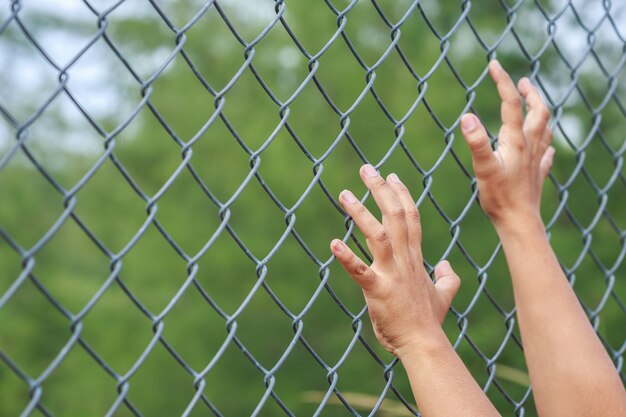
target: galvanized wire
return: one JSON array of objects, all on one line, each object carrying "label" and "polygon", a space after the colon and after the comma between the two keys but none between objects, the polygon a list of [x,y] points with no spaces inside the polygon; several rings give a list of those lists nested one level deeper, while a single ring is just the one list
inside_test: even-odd
[{"label": "galvanized wire", "polygon": [[[521,343],[515,331],[515,310],[502,304],[487,286],[490,269],[502,250],[497,244],[487,262],[476,261],[466,243],[461,241],[461,224],[478,200],[471,171],[454,146],[461,114],[475,110],[479,87],[487,82],[487,62],[505,48],[513,49],[530,70],[529,77],[539,85],[553,113],[553,127],[572,151],[573,170],[566,182],[550,177],[560,200],[546,225],[550,232],[558,220],[566,216],[580,234],[583,246],[575,262],[562,265],[572,284],[584,260],[591,259],[605,280],[599,304],[585,307],[597,331],[600,326],[600,314],[610,299],[624,317],[626,307],[616,281],[623,280],[626,235],[622,215],[609,209],[610,190],[621,190],[626,184],[623,155],[626,149],[623,133],[617,148],[601,126],[606,107],[612,105],[622,132],[626,131],[626,111],[622,100],[625,82],[626,42],[623,31],[624,11],[609,0],[601,1],[604,12],[591,26],[574,0],[546,4],[538,0],[498,1],[503,27],[496,37],[484,35],[471,13],[475,1],[461,0],[453,22],[445,32],[438,28],[425,2],[411,1],[397,20],[390,17],[379,0],[369,2],[390,38],[376,62],[368,64],[345,27],[364,0],[343,3],[323,1],[336,28],[319,50],[309,50],[296,34],[289,16],[290,3],[282,0],[246,8],[273,7],[273,16],[251,41],[239,31],[227,9],[228,2],[213,0],[201,5],[184,25],[176,24],[161,3],[151,0],[139,6],[156,13],[169,30],[170,54],[147,77],[132,65],[119,42],[108,34],[109,21],[128,0],[118,0],[103,8],[88,0],[81,2],[97,29],[72,58],[62,63],[56,61],[34,34],[33,22],[23,17],[28,1],[11,0],[0,17],[0,42],[10,43],[7,33],[10,29],[24,36],[42,65],[52,70],[58,79],[48,97],[25,116],[18,116],[0,89],[0,113],[11,130],[12,141],[0,147],[0,176],[20,156],[60,197],[63,211],[33,245],[22,246],[23,238],[0,223],[0,241],[21,260],[19,276],[4,276],[0,304],[1,311],[27,283],[32,285],[63,318],[69,331],[64,345],[40,373],[30,374],[23,364],[13,359],[0,338],[0,370],[14,374],[29,391],[21,415],[58,415],[48,407],[47,382],[74,350],[82,350],[115,382],[116,395],[104,415],[145,415],[129,396],[134,376],[160,344],[193,380],[192,394],[182,415],[186,416],[203,409],[204,415],[224,416],[206,382],[229,348],[237,347],[243,360],[255,367],[264,387],[262,396],[251,407],[251,415],[264,415],[267,402],[274,402],[285,415],[294,415],[290,405],[282,399],[276,386],[281,368],[297,348],[304,348],[313,362],[326,374],[326,390],[319,399],[314,416],[327,412],[333,399],[339,401],[350,415],[361,415],[353,401],[339,386],[339,377],[347,359],[359,345],[369,352],[385,382],[368,414],[378,414],[386,397],[396,399],[412,414],[420,415],[395,383],[397,359],[385,360],[364,336],[365,307],[354,313],[330,285],[332,257],[317,254],[297,229],[296,213],[315,189],[321,191],[338,212],[345,214],[323,176],[325,164],[343,142],[354,150],[354,158],[384,170],[393,154],[403,154],[422,181],[423,189],[416,205],[431,204],[446,224],[451,237],[442,259],[459,250],[476,273],[477,287],[471,301],[461,310],[451,310],[459,330],[452,339],[456,347],[467,342],[486,369],[485,392],[499,391],[511,407],[501,412],[522,415],[529,410],[530,385],[521,396],[511,395],[495,373],[502,351],[514,345],[521,352]],[[78,312],[73,312],[51,292],[36,268],[41,251],[68,222],[74,224],[108,261],[109,274]],[[66,98],[100,137],[104,149],[85,173],[69,187],[62,184],[33,149],[30,131],[60,98]],[[112,165],[142,203],[147,213],[141,226],[118,252],[109,247],[77,211],[82,192],[104,165]],[[111,130],[95,118],[69,85],[74,69],[96,44],[103,42],[123,67],[141,98]],[[84,336],[87,316],[115,286],[121,290],[148,322],[153,335],[125,373],[118,372]],[[151,227],[156,227],[162,239],[186,265],[186,276],[165,307],[156,312],[147,307],[121,276],[124,261]],[[179,164],[155,193],[147,192],[135,179],[117,153],[121,136],[145,109],[167,133],[180,152]],[[220,223],[198,252],[187,252],[157,216],[159,203],[183,173],[191,174],[203,196],[216,208]],[[165,321],[187,292],[196,292],[224,322],[225,334],[215,335],[223,342],[202,368],[190,364],[164,336]],[[213,110],[196,134],[185,138],[175,131],[154,103],[156,84],[173,60],[181,58],[212,100]],[[198,278],[201,260],[225,237],[234,242],[255,268],[254,283],[236,309],[228,313]],[[208,130],[219,122],[246,155],[250,168],[244,179],[228,199],[219,198],[192,160],[194,147]],[[213,86],[186,48],[191,32],[208,13],[215,13],[244,52],[238,68],[221,89]],[[269,365],[257,358],[238,333],[238,322],[256,295],[265,291],[291,325],[293,335],[277,361]],[[273,247],[261,258],[232,226],[233,206],[250,186],[257,184],[280,212],[285,225]],[[236,123],[224,111],[229,96],[244,74],[251,74],[273,105],[277,121],[271,134],[255,149],[241,136]],[[303,309],[293,311],[266,281],[274,266],[270,264],[288,239],[294,239],[317,269],[319,281]],[[313,169],[302,195],[292,204],[284,203],[260,172],[261,162],[278,135],[285,130]],[[273,30],[284,31],[307,63],[308,74],[283,101],[258,69],[257,49]],[[325,360],[304,333],[307,316],[323,294],[331,297],[351,324],[353,334],[338,361]],[[290,121],[293,105],[306,88],[313,88],[338,119],[338,132],[322,155],[315,156]],[[365,76],[361,91],[348,107],[339,105],[319,74],[329,50],[337,45],[346,46]],[[394,137],[382,159],[370,160],[351,131],[354,114],[367,98],[373,98],[381,113],[393,127]],[[402,116],[395,115],[380,94],[376,82],[377,72],[392,57],[399,59],[401,70],[414,79],[414,102]],[[436,163],[429,167],[422,166],[410,146],[405,124],[423,107],[439,130],[444,147]],[[431,189],[441,165],[451,161],[459,168],[459,180],[475,189],[461,212],[453,216],[438,201]],[[452,123],[439,116],[428,92],[430,79],[442,71],[450,71],[465,96],[465,106]],[[415,24],[417,18],[440,48],[439,56],[425,73],[415,68],[400,40],[406,26]],[[491,303],[505,330],[494,354],[487,354],[470,334],[472,327],[481,325],[467,318],[479,302]],[[452,39],[464,25],[482,50],[483,71],[470,83],[450,59]],[[599,203],[591,223],[581,223],[570,204],[572,184],[583,177]],[[581,143],[573,138],[564,118],[572,96],[578,96],[592,126]],[[592,247],[592,234],[602,219],[619,239],[620,250],[610,263]],[[585,163],[589,145],[597,143],[606,149],[606,164],[614,166],[607,182],[599,185]],[[569,15],[568,30],[583,34],[588,42],[579,46],[581,59],[574,62],[557,38],[557,30],[565,21]],[[549,52],[558,59],[569,82],[556,94],[542,70],[542,60]],[[582,80],[583,66],[593,62],[606,84],[600,102],[589,97]],[[621,48],[621,59],[610,65],[605,62],[599,32],[608,30]],[[618,347],[603,340],[623,379],[623,361],[626,342],[622,334]],[[539,27],[546,38],[540,48],[530,48],[520,27]],[[343,240],[353,242],[365,257],[370,256],[355,232],[355,225],[346,217]],[[543,21],[524,20],[523,8],[531,8],[541,16]],[[11,204],[11,197],[3,192],[3,204]],[[425,265],[432,272],[433,259]]]}]

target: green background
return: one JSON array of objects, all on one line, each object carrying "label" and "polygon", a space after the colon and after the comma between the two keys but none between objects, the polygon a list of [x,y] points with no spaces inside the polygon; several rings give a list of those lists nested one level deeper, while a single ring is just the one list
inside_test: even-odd
[{"label": "green background", "polygon": [[[37,380],[67,345],[69,352],[41,383],[41,405],[53,416],[104,416],[124,389],[126,400],[112,415],[181,416],[195,395],[194,376],[219,357],[203,378],[205,396],[225,416],[251,415],[266,391],[265,376],[228,337],[230,331],[262,367],[273,372],[273,391],[296,416],[313,415],[332,383],[357,412],[368,415],[386,386],[385,371],[360,340],[350,348],[356,330],[384,363],[394,359],[375,342],[360,291],[335,262],[321,269],[330,259],[329,240],[346,236],[345,217],[324,193],[321,183],[334,199],[345,188],[364,196],[357,169],[365,160],[380,167],[382,174],[397,172],[418,200],[424,228],[423,251],[429,266],[447,257],[463,281],[444,327],[465,363],[503,415],[515,415],[509,397],[523,402],[528,383],[522,351],[514,341],[513,297],[506,267],[495,233],[473,196],[470,158],[457,125],[469,103],[495,136],[499,121],[499,97],[485,73],[489,58],[496,55],[514,77],[537,75],[556,117],[554,177],[545,184],[543,211],[555,250],[616,359],[623,360],[624,328],[625,263],[626,185],[623,163],[625,122],[623,57],[616,34],[606,17],[590,42],[585,27],[593,27],[599,5],[579,5],[579,17],[564,5],[524,2],[510,13],[498,2],[421,2],[393,35],[391,27],[402,19],[412,2],[332,2],[337,9],[350,8],[342,22],[324,1],[285,1],[284,20],[310,57],[299,50],[280,21],[254,46],[253,68],[279,102],[288,102],[288,129],[281,124],[280,106],[273,101],[248,67],[232,82],[248,55],[214,5],[185,33],[184,50],[211,89],[205,88],[179,53],[159,72],[176,45],[175,35],[148,2],[126,2],[107,15],[106,36],[138,74],[136,80],[102,37],[68,70],[68,89],[80,103],[98,103],[106,112],[84,106],[101,131],[91,125],[62,91],[43,112],[31,118],[58,86],[59,72],[42,57],[14,20],[0,35],[0,45],[44,68],[38,94],[23,94],[16,69],[1,72],[2,129],[10,140],[1,143],[0,157],[6,156],[28,120],[28,139],[0,172],[0,266],[0,294],[4,294],[25,270],[32,272],[0,309],[0,416],[18,416],[30,402],[29,384],[8,366],[11,361],[30,380]],[[84,7],[84,16],[52,14],[25,3],[18,16],[45,48],[51,33],[68,33],[81,41],[67,46],[78,50],[98,33],[97,18]],[[218,3],[244,43],[251,43],[275,17],[273,1]],[[174,26],[183,28],[202,3],[173,1],[160,5]],[[81,62],[99,59],[108,83],[84,89],[80,82]],[[389,392],[377,416],[410,415],[394,393]],[[376,66],[373,90],[367,90],[367,73],[340,35],[331,43],[339,25],[366,67]],[[395,366],[392,381],[400,393],[413,402],[403,368]],[[72,214],[35,253],[28,254],[68,207]],[[72,336],[79,336],[127,385],[122,387]],[[352,416],[333,394],[320,415]],[[265,417],[285,414],[271,397],[258,414]],[[325,93],[344,117],[334,111],[313,81],[304,82],[312,67]],[[255,176],[239,189],[257,163],[259,176],[281,204],[274,203]],[[326,365],[320,365],[299,341],[290,347],[297,330]],[[63,190],[55,189],[27,157],[25,148]],[[403,119],[422,92],[422,97],[399,131],[381,107],[397,120]],[[213,415],[201,400],[193,409],[191,416]],[[111,283],[87,312],[84,308],[104,284]],[[246,247],[247,255],[223,227],[226,223]],[[191,273],[195,281],[169,306]],[[87,174],[107,149],[112,149],[94,174]],[[78,224],[76,218],[103,244],[100,249]],[[384,54],[395,37],[407,63],[396,50]],[[550,36],[545,14],[556,21],[557,31]],[[213,308],[199,288],[229,317],[229,322]],[[531,397],[524,402],[527,417],[535,415]],[[214,198],[213,202],[187,167],[191,167]],[[202,130],[219,105],[222,116]],[[37,286],[41,285],[65,312],[55,307]],[[133,189],[116,164],[120,164],[139,190]],[[291,314],[286,314],[269,295],[271,291]],[[143,82],[150,106],[141,106]],[[293,233],[303,240],[315,261],[305,251]],[[162,342],[174,350],[185,365],[178,362]],[[251,294],[261,273],[264,285]],[[290,223],[293,231],[277,247]],[[71,319],[83,311],[78,328]],[[197,138],[185,153],[182,144]],[[323,172],[310,189],[318,168]],[[318,59],[309,59],[331,44]],[[137,105],[141,108],[126,126]]]}]

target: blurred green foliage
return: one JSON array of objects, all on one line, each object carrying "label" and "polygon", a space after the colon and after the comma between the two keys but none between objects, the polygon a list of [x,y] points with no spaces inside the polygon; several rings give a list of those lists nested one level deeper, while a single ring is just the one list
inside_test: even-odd
[{"label": "blurred green foliage", "polygon": [[[318,261],[312,261],[292,234],[273,252],[289,221],[254,178],[239,190],[251,169],[250,154],[265,145],[282,117],[249,68],[230,86],[231,79],[244,64],[244,49],[212,6],[186,34],[184,49],[213,91],[224,93],[223,114],[250,151],[246,153],[220,117],[202,131],[218,104],[178,53],[151,85],[149,102],[169,132],[146,106],[110,143],[112,153],[148,200],[168,184],[158,201],[155,219],[163,230],[151,223],[122,259],[119,274],[74,330],[116,374],[126,375],[154,338],[153,318],[161,314],[189,276],[188,263],[163,236],[164,231],[188,258],[196,257],[213,236],[219,235],[198,261],[195,280],[228,316],[237,312],[236,336],[267,371],[275,367],[294,337],[294,323],[260,287],[244,310],[237,311],[258,280],[257,266],[221,227],[220,211],[186,168],[170,184],[166,182],[183,162],[181,144],[197,136],[189,163],[215,198],[228,205],[228,224],[254,257],[266,263],[265,284],[294,316],[302,314],[302,335],[330,369],[339,363],[337,387],[359,412],[367,414],[385,386],[384,370],[359,341],[344,359],[354,334],[352,319],[336,304],[335,296],[355,315],[364,308],[360,291],[333,262],[327,284],[309,306],[320,283],[320,264],[329,260],[328,242],[345,234],[344,217],[326,197],[320,183],[335,197],[344,187],[365,195],[356,170],[364,162],[342,132],[342,123],[313,82],[308,82],[289,106],[288,122],[300,145],[284,126],[258,157],[260,178],[286,209],[295,208],[295,231]],[[380,102],[368,91],[349,117],[348,134],[366,160],[378,165],[397,139],[394,124],[381,110],[381,103],[396,120],[403,119],[422,91],[424,98],[403,125],[402,140],[407,152],[396,146],[381,167],[381,173],[398,172],[421,202],[425,259],[432,266],[446,255],[464,281],[454,306],[467,320],[467,334],[487,359],[498,354],[496,377],[487,393],[504,415],[513,415],[513,406],[493,384],[497,382],[518,402],[528,389],[522,352],[511,340],[500,351],[513,301],[503,255],[496,252],[498,238],[475,201],[465,211],[472,194],[470,160],[456,125],[469,99],[457,76],[477,92],[472,107],[494,134],[498,129],[499,101],[489,79],[476,84],[490,58],[466,21],[457,25],[462,6],[448,2],[423,1],[420,6],[439,35],[439,40],[416,9],[400,28],[399,47],[423,84],[413,77],[395,50],[377,68],[373,86]],[[565,196],[571,217],[559,207],[559,191],[552,182],[546,185],[544,211],[554,246],[565,268],[574,268],[575,289],[587,307],[595,309],[610,284],[622,300],[626,294],[623,231],[626,227],[624,170],[617,149],[623,143],[624,113],[613,100],[600,110],[600,127],[583,153],[574,152],[595,123],[580,94],[597,106],[608,92],[607,81],[598,70],[580,74],[580,90],[562,103],[569,121],[556,129],[557,156],[552,174],[561,185],[574,176]],[[71,338],[71,320],[54,307],[28,278],[0,310],[0,348],[29,378],[38,379]],[[69,315],[79,314],[108,278],[114,265],[70,217],[35,255],[32,273]],[[111,159],[107,159],[77,192],[74,213],[112,255],[122,252],[148,221],[147,202],[132,188]],[[65,210],[64,199],[19,150],[0,174],[0,225],[25,251],[37,243]],[[80,346],[76,345],[43,383],[42,404],[55,416],[104,415],[118,396],[115,380]],[[200,373],[213,359],[227,338],[226,322],[192,284],[164,317],[162,337],[192,370]],[[131,378],[126,397],[143,416],[180,416],[195,394],[194,379],[159,342]],[[264,376],[231,341],[213,368],[206,374],[204,394],[226,416],[250,415],[265,392]],[[26,145],[44,168],[67,190],[74,188],[102,155],[55,149],[39,124],[79,130],[85,141],[105,141],[92,126],[65,124],[53,106],[33,126]],[[309,75],[309,63],[279,23],[256,45],[252,63],[272,93],[284,103]],[[299,342],[276,371],[274,391],[296,416],[313,415],[329,386],[328,373]],[[156,14],[138,17],[112,12],[106,33],[132,66],[148,60],[157,52],[174,50],[174,35]],[[329,98],[341,112],[348,110],[366,87],[366,72],[340,36],[319,59],[316,76]],[[506,12],[491,2],[472,2],[468,15],[486,45],[497,45],[497,56],[517,79],[532,69],[511,32],[501,37],[507,26]],[[392,33],[371,2],[360,1],[348,14],[344,32],[365,64],[374,65],[388,49]],[[337,31],[337,18],[323,2],[288,2],[284,18],[310,56],[319,52]],[[222,8],[246,43],[252,41],[273,18],[258,11],[272,4],[227,3]],[[0,360],[0,416],[18,416],[29,402],[29,386]],[[611,296],[599,313],[599,332],[615,349],[624,343],[624,308]],[[111,86],[131,108],[141,100],[138,84],[99,39],[97,45],[118,83]],[[553,46],[542,55],[540,77],[557,104],[570,81]],[[531,54],[537,53],[549,37],[532,22],[542,18],[532,4],[524,4],[514,25]],[[21,256],[4,241],[0,242],[1,295],[25,269]],[[481,385],[487,382],[486,362],[464,338],[457,350]],[[29,24],[93,34],[93,28],[35,13]],[[161,6],[176,25],[183,27],[197,9],[180,1]],[[405,0],[379,5],[390,22],[398,22],[412,3]],[[377,345],[365,315],[362,321],[362,336],[385,361],[393,359]],[[408,381],[399,366],[394,369],[394,385],[412,403]],[[110,133],[131,113],[114,114],[96,121]],[[388,393],[380,415],[404,415],[394,395]],[[602,193],[608,198],[604,216],[594,219],[603,202],[599,192],[618,168],[622,177]],[[352,415],[334,398],[320,415]],[[460,335],[455,316],[450,314],[444,327],[454,343]],[[26,43],[13,30],[0,39],[18,50]],[[315,176],[314,161],[324,156],[320,181],[302,198]],[[480,286],[476,271],[489,263],[484,292],[474,300]],[[283,415],[273,399],[269,399],[259,415]],[[200,403],[190,415],[211,415]],[[123,404],[114,416],[134,415]],[[616,277],[614,284],[604,275],[600,263]],[[447,60],[426,76],[444,52]],[[486,298],[486,291],[500,305],[502,313]],[[448,145],[454,153],[442,159],[438,160]],[[147,80],[158,65],[140,75]],[[535,415],[530,399],[526,415]],[[343,0],[334,3],[340,9],[349,5]]]}]

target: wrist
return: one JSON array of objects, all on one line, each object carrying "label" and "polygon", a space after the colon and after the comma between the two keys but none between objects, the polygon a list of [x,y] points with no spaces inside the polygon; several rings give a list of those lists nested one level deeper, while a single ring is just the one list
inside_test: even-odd
[{"label": "wrist", "polygon": [[509,236],[513,236],[533,234],[545,234],[545,226],[539,213],[531,213],[521,214],[517,214],[512,216],[495,219],[491,219],[497,234],[501,240]]},{"label": "wrist", "polygon": [[453,350],[453,348],[442,328],[438,327],[433,329],[427,333],[423,333],[417,338],[397,349],[395,353],[399,360],[403,362],[407,360],[412,360],[421,357],[427,357],[437,355],[438,352],[449,350]]}]

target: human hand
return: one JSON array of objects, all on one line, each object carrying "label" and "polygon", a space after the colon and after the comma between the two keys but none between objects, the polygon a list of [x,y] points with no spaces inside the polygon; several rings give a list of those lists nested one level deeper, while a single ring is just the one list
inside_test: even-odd
[{"label": "human hand", "polygon": [[[521,224],[525,219],[540,220],[540,207],[542,187],[551,167],[555,150],[550,146],[552,135],[548,125],[550,114],[538,91],[527,78],[521,78],[517,89],[510,77],[496,60],[489,64],[489,70],[502,100],[501,111],[502,126],[499,132],[499,141],[497,151],[492,150],[487,132],[477,117],[472,114],[465,114],[461,120],[461,129],[471,151],[474,169],[478,185],[480,204],[497,229],[514,223]],[[520,92],[526,104],[527,113],[524,117]]]},{"label": "human hand", "polygon": [[386,182],[371,165],[364,165],[360,171],[361,178],[370,191],[382,213],[382,225],[350,191],[345,190],[340,195],[340,202],[364,235],[374,260],[371,266],[363,262],[343,241],[336,239],[331,242],[331,250],[346,271],[363,290],[376,337],[387,350],[401,358],[403,351],[437,331],[441,331],[441,324],[460,285],[460,281],[446,260],[435,267],[435,285],[424,269],[421,248],[421,229],[419,213],[408,190],[395,174],[390,174]]}]

